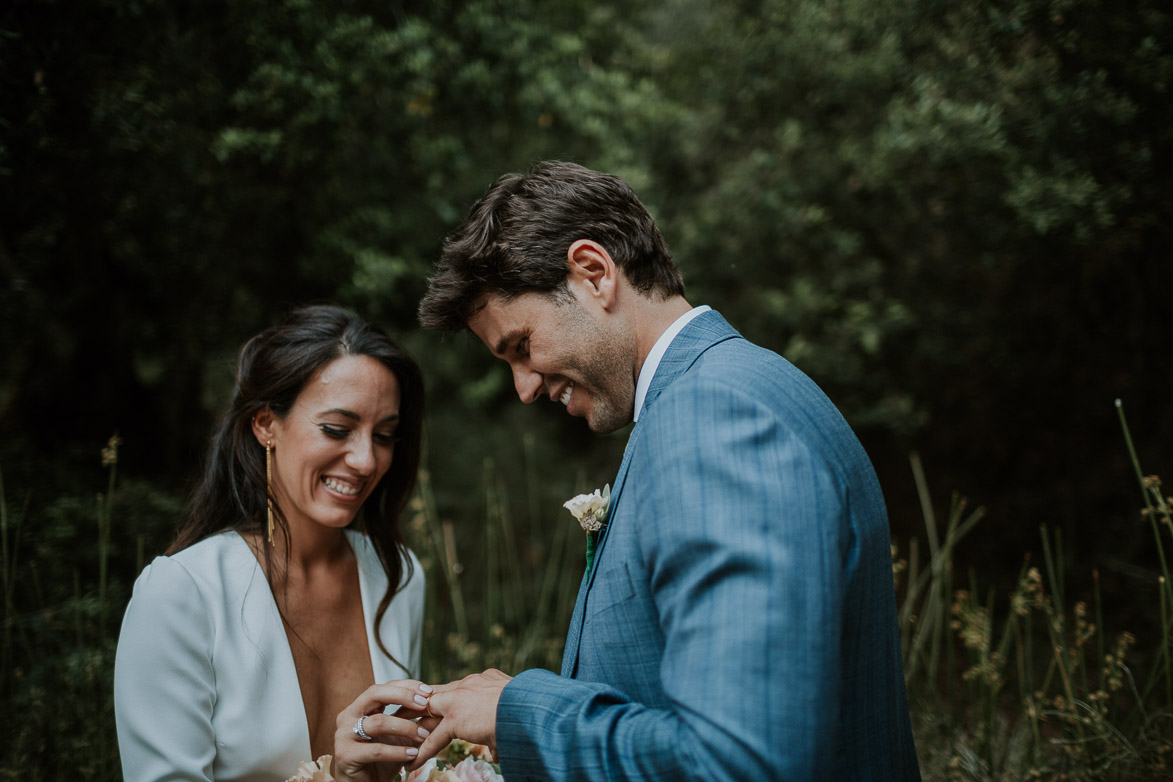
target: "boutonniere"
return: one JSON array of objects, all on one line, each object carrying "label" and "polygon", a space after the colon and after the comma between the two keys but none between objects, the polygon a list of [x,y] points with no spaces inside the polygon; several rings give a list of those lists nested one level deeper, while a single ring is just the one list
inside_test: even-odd
[{"label": "boutonniere", "polygon": [[593,493],[577,495],[563,504],[577,520],[587,536],[586,571],[589,574],[593,561],[594,553],[598,538],[598,533],[606,522],[610,497],[610,487],[608,483],[601,491],[597,489]]}]

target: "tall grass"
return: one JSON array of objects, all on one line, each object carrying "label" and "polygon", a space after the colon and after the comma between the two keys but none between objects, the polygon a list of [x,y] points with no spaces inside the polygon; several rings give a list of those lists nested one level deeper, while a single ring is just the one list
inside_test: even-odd
[{"label": "tall grass", "polygon": [[[584,567],[584,540],[568,513],[556,502],[544,508],[536,481],[528,478],[523,513],[515,509],[502,475],[493,460],[484,461],[480,518],[460,526],[463,545],[458,545],[455,523],[438,516],[429,472],[423,470],[406,532],[428,575],[428,617],[424,641],[423,678],[434,681],[448,681],[492,666],[510,672],[537,666],[559,671],[563,641]],[[526,477],[533,476],[533,443],[524,442]],[[568,484],[565,497],[574,493]]]},{"label": "tall grass", "polygon": [[[1173,680],[1170,657],[1173,599],[1163,546],[1173,538],[1172,500],[1161,496],[1159,478],[1142,473],[1120,403],[1116,402],[1121,425],[1145,506],[1140,515],[1151,527],[1161,570],[1134,599],[1156,612],[1157,637],[1137,655],[1138,638],[1124,628],[1107,627],[1098,571],[1093,571],[1091,605],[1068,594],[1058,552],[1062,551],[1062,530],[1040,526],[1042,569],[1025,557],[1013,592],[1002,600],[991,590],[981,591],[971,574],[967,588],[958,588],[953,564],[959,544],[985,516],[982,508],[967,514],[965,501],[954,494],[942,536],[933,514],[920,461],[913,457],[913,472],[921,498],[929,550],[929,566],[920,569],[916,540],[910,543],[908,558],[895,560],[907,686],[913,702],[919,752],[925,778],[957,780],[1079,779],[1129,780],[1169,778],[1173,756]],[[1133,657],[1147,660],[1148,673],[1133,666]]]},{"label": "tall grass", "polygon": [[[1150,527],[1160,569],[1132,599],[1151,608],[1153,621],[1136,633],[1108,624],[1122,612],[1104,604],[1097,572],[1089,595],[1074,595],[1064,566],[1062,530],[1041,525],[1039,563],[1026,556],[1010,594],[982,587],[973,573],[956,573],[957,554],[987,515],[955,493],[939,520],[921,461],[914,454],[910,465],[920,498],[925,533],[892,550],[906,676],[924,777],[932,780],[1043,779],[1130,780],[1167,778],[1173,745],[1173,603],[1166,551],[1173,539],[1172,499],[1162,495],[1159,479],[1143,474],[1120,408],[1121,426],[1142,495],[1140,522]],[[141,485],[116,481],[118,440],[114,437],[102,452],[106,486],[95,500],[59,497],[31,517],[29,497],[9,499],[0,472],[0,583],[3,611],[0,681],[0,780],[120,779],[112,712],[112,664],[121,613],[147,550],[161,550],[178,514],[178,502]],[[446,519],[437,507],[432,476],[424,471],[406,521],[406,537],[426,570],[428,587],[422,676],[427,681],[445,681],[492,666],[512,673],[527,667],[559,668],[563,640],[584,565],[585,540],[560,500],[593,488],[581,474],[572,485],[540,484],[532,440],[524,440],[520,468],[505,470],[486,459],[475,515]]]}]

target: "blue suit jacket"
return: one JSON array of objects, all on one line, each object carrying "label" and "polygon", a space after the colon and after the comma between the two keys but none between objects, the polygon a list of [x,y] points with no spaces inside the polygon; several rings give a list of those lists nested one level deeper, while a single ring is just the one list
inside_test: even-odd
[{"label": "blue suit jacket", "polygon": [[612,489],[609,519],[591,572],[583,580],[569,631],[561,676],[535,669],[518,675],[503,691],[497,714],[497,751],[507,780],[744,780],[919,779],[906,702],[896,616],[888,522],[878,482],[868,458],[841,415],[816,385],[786,360],[745,340],[715,311],[693,319],[673,341],[657,370]]}]

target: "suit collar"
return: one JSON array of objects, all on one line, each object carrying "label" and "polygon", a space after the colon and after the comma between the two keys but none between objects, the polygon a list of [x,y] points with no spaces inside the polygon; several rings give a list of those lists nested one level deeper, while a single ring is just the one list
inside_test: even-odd
[{"label": "suit collar", "polygon": [[741,336],[717,311],[709,310],[697,316],[685,326],[667,348],[653,377],[640,412],[641,416],[645,414],[665,388],[678,378],[709,348],[728,339]]},{"label": "suit collar", "polygon": [[664,332],[655,343],[645,359],[638,376],[635,397],[635,411],[634,420],[637,422],[652,379],[667,349],[675,338],[691,320],[712,309],[707,305],[702,305],[690,309],[675,320]]}]

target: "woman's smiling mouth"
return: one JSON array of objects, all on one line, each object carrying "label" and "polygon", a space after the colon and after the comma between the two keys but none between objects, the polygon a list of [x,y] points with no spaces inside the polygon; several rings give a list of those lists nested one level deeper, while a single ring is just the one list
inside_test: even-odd
[{"label": "woman's smiling mouth", "polygon": [[341,483],[329,477],[323,477],[322,481],[326,487],[338,493],[348,496],[354,496],[358,495],[360,491],[360,487],[350,485]]}]

